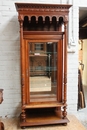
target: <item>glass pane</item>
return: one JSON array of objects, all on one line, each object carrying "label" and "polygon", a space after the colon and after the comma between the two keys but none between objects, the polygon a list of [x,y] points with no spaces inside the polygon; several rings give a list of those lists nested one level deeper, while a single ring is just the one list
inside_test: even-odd
[{"label": "glass pane", "polygon": [[29,54],[29,59],[30,63],[29,70],[30,71],[29,74],[30,74],[29,77],[30,85],[29,83],[30,89],[30,102],[37,102],[52,101],[56,101],[57,99],[57,43],[53,43],[50,42],[46,43],[29,43],[29,49],[30,47]]},{"label": "glass pane", "polygon": [[35,44],[35,51],[38,51],[43,50],[43,46],[44,48],[43,44]]}]

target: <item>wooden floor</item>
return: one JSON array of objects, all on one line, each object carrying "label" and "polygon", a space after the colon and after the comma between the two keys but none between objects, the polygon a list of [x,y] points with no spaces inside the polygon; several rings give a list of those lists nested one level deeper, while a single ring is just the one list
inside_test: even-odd
[{"label": "wooden floor", "polygon": [[[86,130],[86,129],[74,115],[69,115],[68,118],[70,121],[67,126],[57,125],[42,126],[34,127],[29,127],[24,130]],[[4,124],[5,128],[5,130],[21,130],[21,128],[19,126],[19,119],[17,118],[13,118],[11,119],[4,119],[2,120]]]}]

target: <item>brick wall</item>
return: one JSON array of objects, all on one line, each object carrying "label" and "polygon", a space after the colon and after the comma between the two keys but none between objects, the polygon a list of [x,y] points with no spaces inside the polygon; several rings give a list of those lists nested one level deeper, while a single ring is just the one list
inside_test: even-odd
[{"label": "brick wall", "polygon": [[[32,2],[32,0],[9,0],[0,0],[0,88],[3,88],[4,90],[4,100],[2,104],[0,106],[0,116],[5,117],[12,117],[17,116],[20,114],[21,100],[20,73],[20,51],[19,32],[19,25],[17,17],[17,14],[14,3],[17,2]],[[75,2],[74,5],[75,3],[74,7],[76,8],[72,8],[71,7],[69,17],[70,15],[69,30],[69,41],[70,43],[70,38],[74,37],[75,39],[75,53],[68,53],[68,73],[67,77],[68,83],[67,82],[68,89],[67,87],[68,93],[67,98],[68,108],[68,112],[75,112],[77,109],[77,99],[78,81],[78,54],[77,50],[78,38],[78,8]],[[61,3],[65,4],[67,3],[72,4],[72,1],[70,0],[69,2],[66,0],[47,0],[49,1],[43,0],[33,0],[33,2],[48,3]],[[72,37],[72,30],[74,31],[73,34],[74,33]],[[74,22],[73,26],[72,28],[72,25],[73,21]],[[74,13],[73,17],[72,19],[72,15]]]}]

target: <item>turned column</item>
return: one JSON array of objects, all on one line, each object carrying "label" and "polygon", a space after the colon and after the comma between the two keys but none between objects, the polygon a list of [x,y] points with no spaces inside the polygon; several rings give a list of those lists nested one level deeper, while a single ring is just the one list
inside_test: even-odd
[{"label": "turned column", "polygon": [[26,103],[26,99],[25,95],[26,97],[25,92],[25,46],[23,36],[23,17],[19,15],[18,20],[19,18],[20,28],[20,54],[21,68],[21,94],[22,106],[21,119],[24,123],[26,119],[25,110],[23,108]]},{"label": "turned column", "polygon": [[68,39],[67,34],[67,22],[64,22],[64,33],[65,31],[64,40],[64,99],[63,104],[64,102],[63,113],[63,118],[66,118],[67,113],[66,108],[67,110],[67,102],[66,104],[67,100],[67,93],[66,95],[67,91],[67,44],[68,40],[66,39]]}]

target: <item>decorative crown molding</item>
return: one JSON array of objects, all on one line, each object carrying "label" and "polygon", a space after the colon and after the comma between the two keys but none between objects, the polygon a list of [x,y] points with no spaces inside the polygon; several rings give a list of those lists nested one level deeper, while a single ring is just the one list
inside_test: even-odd
[{"label": "decorative crown molding", "polygon": [[69,9],[71,6],[71,5],[55,4],[37,4],[23,3],[15,3],[15,4],[17,11],[21,10],[19,11],[25,10],[29,11],[27,10],[34,11],[41,11],[39,10],[44,11],[56,11],[63,10],[61,11],[65,10],[64,11]]}]

